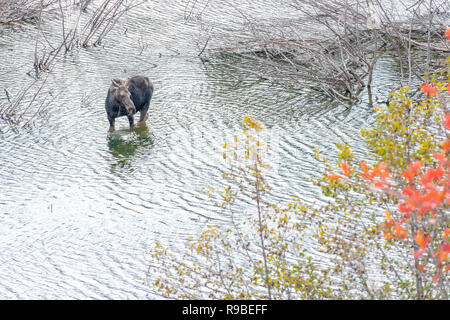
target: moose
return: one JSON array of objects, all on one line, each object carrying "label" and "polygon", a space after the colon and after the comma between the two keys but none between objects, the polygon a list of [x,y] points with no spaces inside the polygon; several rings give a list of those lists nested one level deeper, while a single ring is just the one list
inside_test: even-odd
[{"label": "moose", "polygon": [[105,103],[105,108],[110,125],[110,129],[114,128],[115,122],[115,118],[123,116],[127,116],[129,121],[130,128],[134,127],[134,114],[140,110],[140,117],[139,122],[141,123],[146,121],[148,109],[153,92],[153,85],[149,78],[144,76],[134,76],[125,81],[116,79],[112,80],[110,85]]}]

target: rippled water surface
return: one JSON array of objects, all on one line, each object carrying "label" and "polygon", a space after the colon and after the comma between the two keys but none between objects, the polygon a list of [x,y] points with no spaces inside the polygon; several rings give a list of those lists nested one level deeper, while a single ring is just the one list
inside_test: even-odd
[{"label": "rippled water surface", "polygon": [[[237,132],[244,116],[253,116],[264,124],[266,136],[275,148],[274,199],[282,201],[292,194],[311,202],[318,190],[302,177],[318,175],[313,156],[313,148],[320,147],[326,155],[336,155],[335,142],[351,143],[357,152],[366,152],[359,138],[359,130],[370,125],[373,115],[363,91],[361,103],[353,106],[334,104],[253,78],[249,75],[231,72],[219,62],[203,62],[197,57],[198,49],[194,42],[197,28],[185,20],[190,5],[188,1],[152,1],[128,14],[112,32],[102,46],[77,50],[58,60],[46,86],[53,96],[48,109],[48,123],[16,131],[0,123],[0,298],[9,299],[92,299],[142,299],[160,297],[143,282],[150,258],[148,252],[156,239],[169,245],[176,251],[188,236],[198,233],[206,223],[204,216],[221,223],[219,212],[202,192],[202,188],[221,185],[221,146]],[[111,78],[124,78],[137,74],[147,75],[153,82],[155,89],[149,112],[148,126],[129,130],[126,118],[117,119],[115,132],[109,132],[104,107],[104,101]],[[35,31],[34,26],[24,26],[22,30],[3,30],[0,39],[0,89],[6,88],[13,93],[30,80],[25,74],[32,66]],[[393,82],[398,76],[395,62],[385,60],[378,62],[375,83],[385,85]],[[264,6],[264,1],[245,2],[248,9],[270,19],[274,15],[289,17],[291,11]],[[214,1],[208,12],[221,23],[233,23],[237,20],[221,1]],[[51,35],[51,30],[58,30],[58,23],[49,18],[42,27]],[[373,94],[384,98],[386,93],[375,87]]]}]

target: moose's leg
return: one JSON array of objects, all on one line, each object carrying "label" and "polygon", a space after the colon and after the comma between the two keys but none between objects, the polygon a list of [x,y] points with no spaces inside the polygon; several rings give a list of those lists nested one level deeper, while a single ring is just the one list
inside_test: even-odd
[{"label": "moose's leg", "polygon": [[143,107],[140,111],[140,117],[139,122],[141,123],[146,121],[148,117],[147,113],[149,108],[149,107],[148,103],[147,105]]},{"label": "moose's leg", "polygon": [[108,120],[110,124],[110,128],[114,128],[115,122],[115,118],[109,115],[108,116]]},{"label": "moose's leg", "polygon": [[126,117],[128,117],[130,128],[134,127],[134,115],[129,115]]}]

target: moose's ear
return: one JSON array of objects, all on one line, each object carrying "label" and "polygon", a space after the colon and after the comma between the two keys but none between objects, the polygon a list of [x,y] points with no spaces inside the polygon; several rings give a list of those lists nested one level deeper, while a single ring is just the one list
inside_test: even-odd
[{"label": "moose's ear", "polygon": [[120,86],[122,81],[117,79],[112,79],[112,82],[113,86],[118,87]]}]

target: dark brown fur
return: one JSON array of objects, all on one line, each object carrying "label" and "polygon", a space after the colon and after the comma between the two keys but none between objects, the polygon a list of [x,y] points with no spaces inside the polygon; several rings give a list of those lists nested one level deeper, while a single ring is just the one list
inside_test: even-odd
[{"label": "dark brown fur", "polygon": [[147,77],[141,76],[135,76],[124,81],[115,79],[113,79],[109,88],[105,104],[105,108],[110,125],[110,127],[114,127],[116,117],[127,116],[131,127],[134,125],[134,114],[139,111],[140,113],[140,118],[139,122],[145,121],[150,102],[153,92],[153,85]]}]

